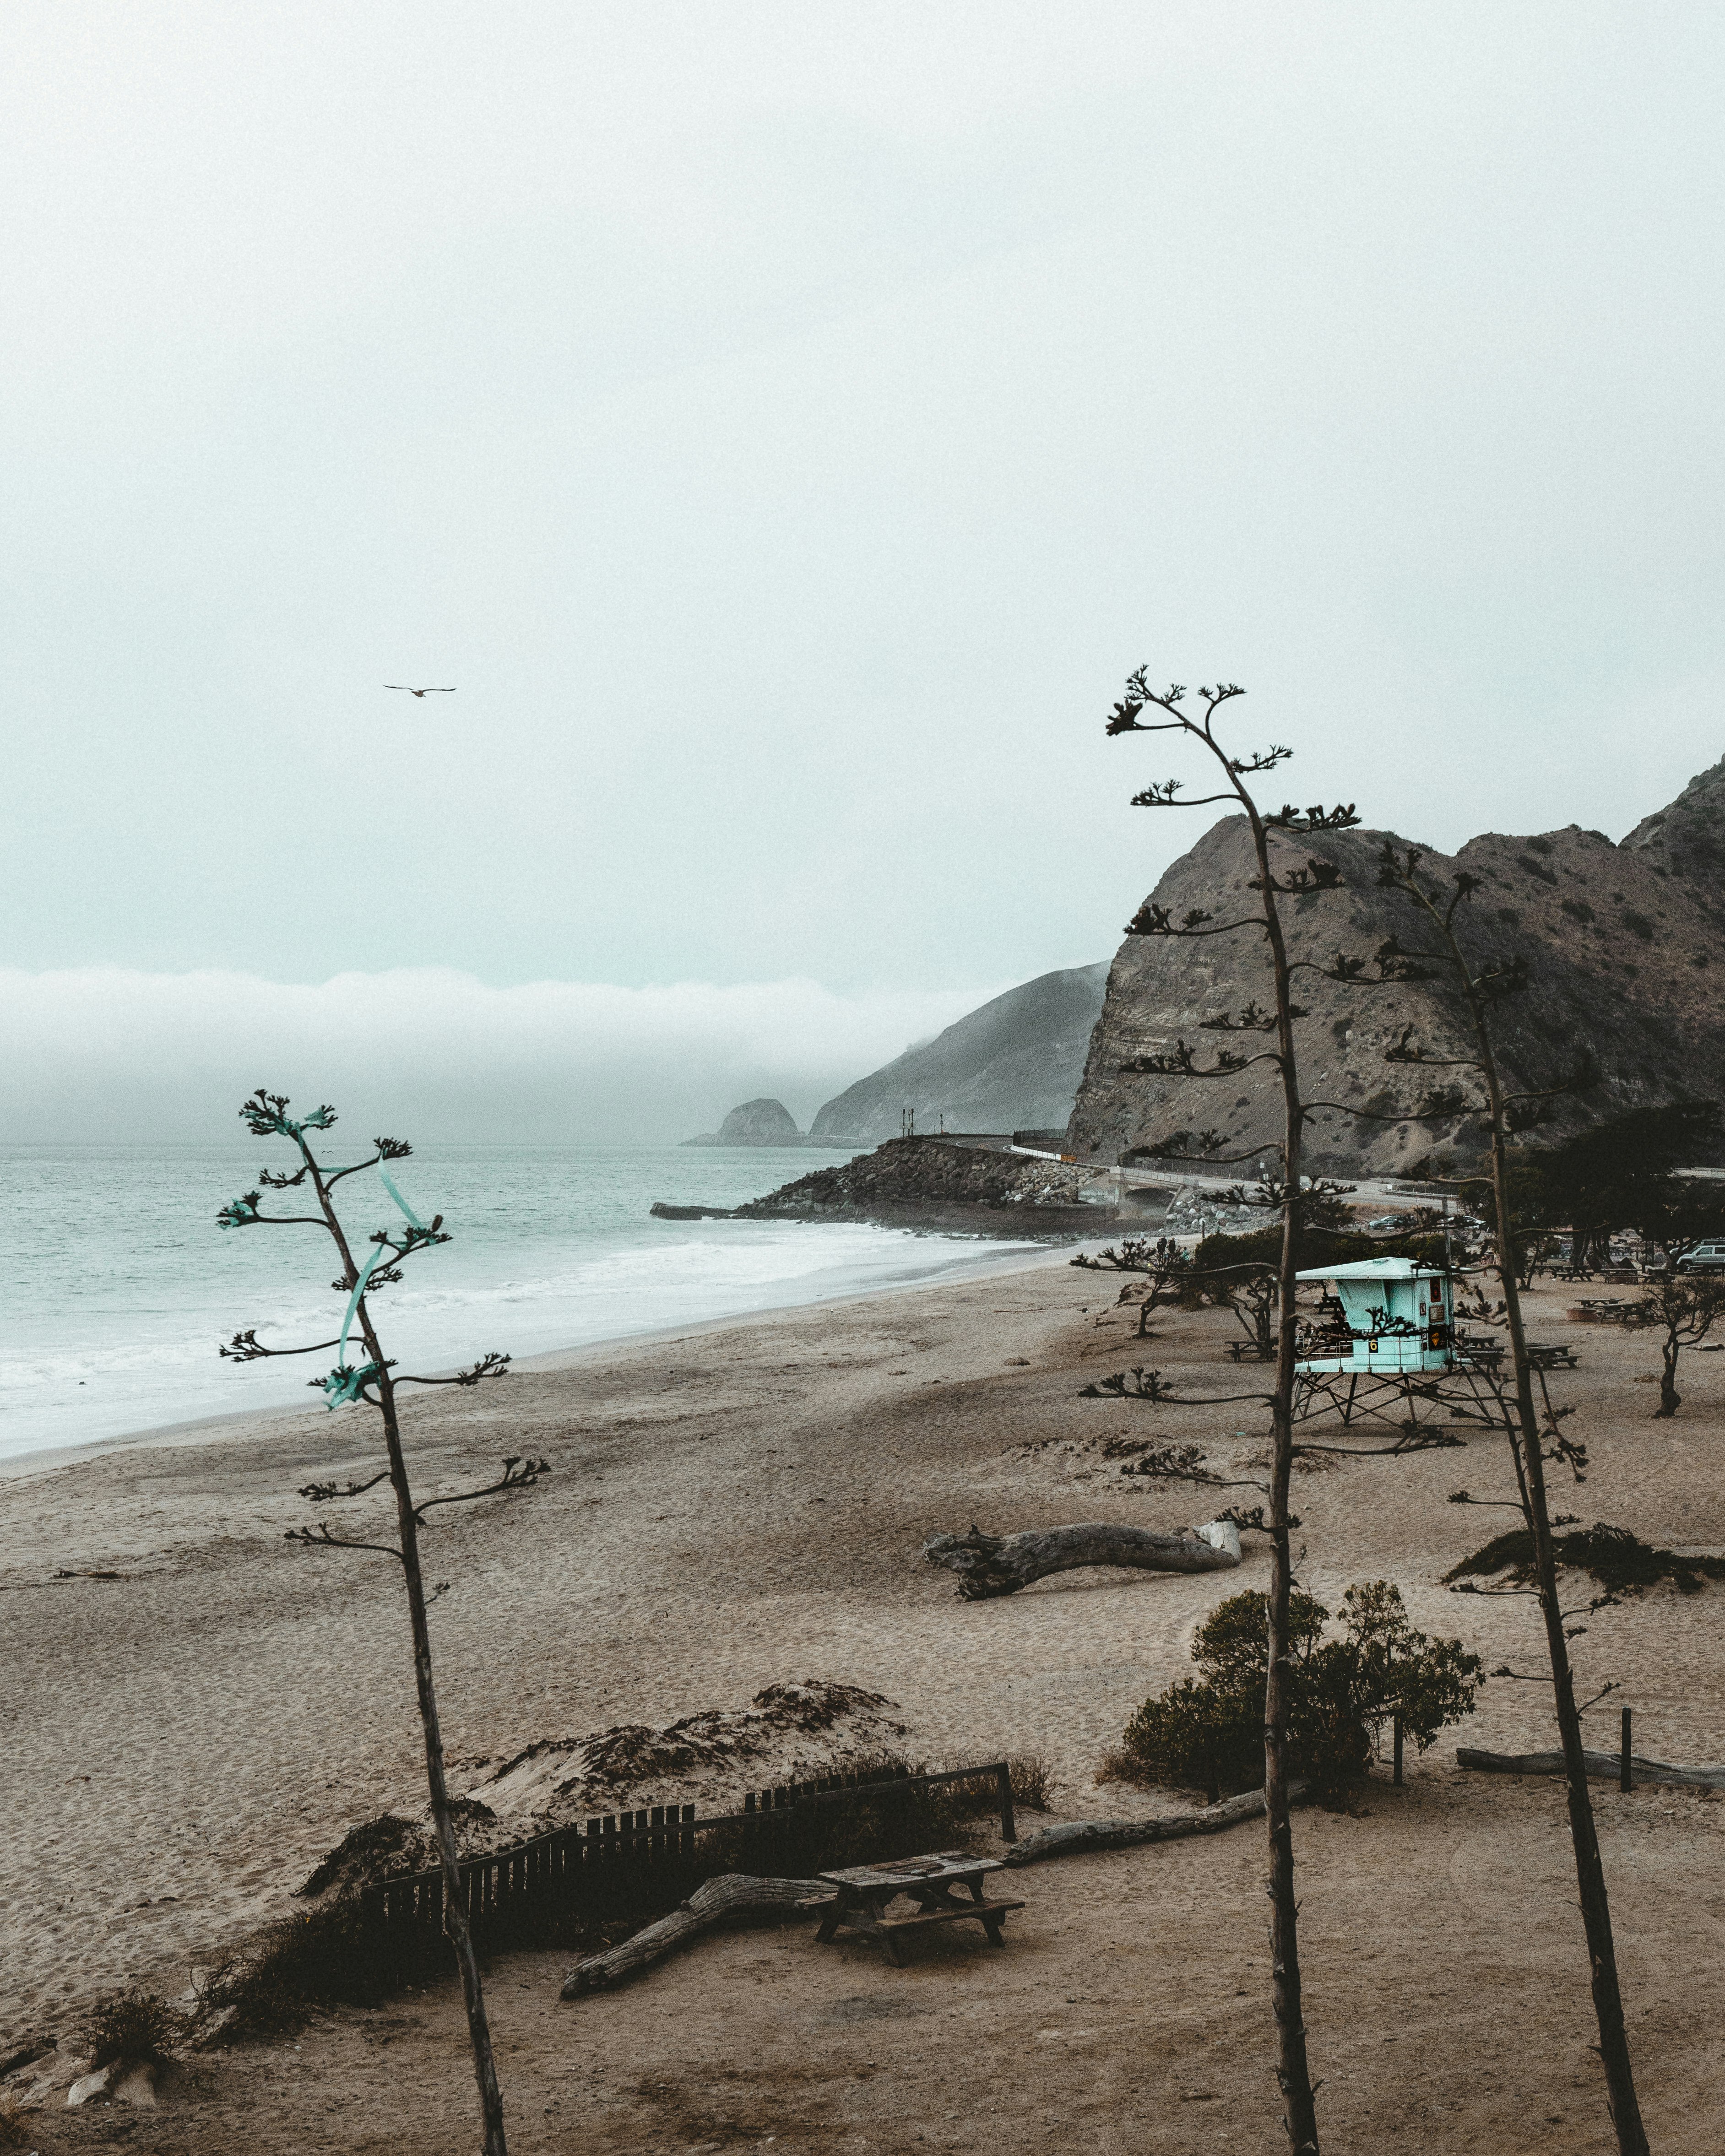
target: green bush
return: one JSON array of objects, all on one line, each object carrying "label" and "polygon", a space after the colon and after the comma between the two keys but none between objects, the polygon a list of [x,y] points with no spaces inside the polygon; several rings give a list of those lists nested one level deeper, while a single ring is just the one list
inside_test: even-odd
[{"label": "green bush", "polygon": [[[1440,1728],[1470,1713],[1481,1677],[1481,1661],[1455,1640],[1432,1640],[1411,1627],[1398,1588],[1379,1580],[1348,1588],[1343,1599],[1341,1638],[1325,1636],[1331,1613],[1313,1598],[1296,1590],[1290,1604],[1290,1745],[1292,1766],[1322,1801],[1337,1803],[1365,1778],[1379,1730],[1395,1715],[1420,1751],[1430,1748]],[[1250,1591],[1224,1601],[1197,1633],[1192,1652],[1199,1672],[1138,1708],[1103,1771],[1109,1778],[1204,1790],[1209,1800],[1262,1786],[1268,1598]]]}]

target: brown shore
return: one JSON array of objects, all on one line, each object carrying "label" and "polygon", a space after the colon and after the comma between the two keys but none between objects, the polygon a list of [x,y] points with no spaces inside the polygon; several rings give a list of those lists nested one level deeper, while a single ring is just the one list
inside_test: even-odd
[{"label": "brown shore", "polygon": [[[559,1358],[489,1390],[416,1400],[410,1429],[420,1487],[455,1487],[506,1452],[544,1452],[555,1472],[529,1496],[446,1516],[429,1553],[446,1737],[456,1759],[506,1757],[536,1740],[740,1707],[768,1684],[819,1676],[886,1695],[909,1749],[939,1765],[1028,1752],[1049,1761],[1060,1816],[1131,1815],[1181,1801],[1094,1784],[1096,1765],[1142,1698],[1186,1674],[1191,1631],[1219,1599],[1265,1577],[1257,1540],[1238,1574],[1068,1574],[1004,1601],[966,1605],[916,1553],[932,1532],[1110,1517],[1169,1527],[1205,1516],[1204,1497],[1123,1482],[1100,1441],[1166,1435],[1242,1461],[1263,1444],[1255,1406],[1168,1410],[1076,1396],[1088,1377],[1149,1361],[1206,1390],[1241,1391],[1216,1313],[1177,1317],[1150,1346],[1128,1341],[1107,1278],[1049,1264]],[[133,1980],[172,1994],[254,1925],[295,1907],[291,1892],[352,1825],[419,1802],[405,1625],[389,1560],[287,1545],[300,1482],[365,1469],[367,1419],[312,1409],[38,1467],[2,1481],[6,1835],[0,2041],[72,2033],[94,1995]],[[501,1956],[490,1980],[516,2149],[1262,2148],[1280,2145],[1267,2034],[1259,1830],[1029,1870],[1004,1954],[944,1937],[900,1973],[860,1947],[814,1948],[804,1928],[714,1938],[628,1992],[559,2005],[566,1954]],[[1433,2151],[1609,2149],[1559,1787],[1459,1772],[1456,1743],[1529,1752],[1555,1741],[1541,1687],[1500,1681],[1396,1790],[1374,1781],[1354,1817],[1313,1812],[1298,1822],[1309,2020],[1328,2147]],[[209,2055],[149,2113],[34,2112],[28,2146],[216,2150],[469,2150],[477,2141],[456,1992],[453,1985],[317,2019],[299,2038]],[[1725,1965],[1725,1798],[1595,1785],[1643,2101],[1656,2149],[1714,2151],[1725,2097],[1717,2025]],[[1426,1630],[1461,1633],[1493,1666],[1539,1667],[1528,1604],[1451,1596],[1439,1576],[1506,1517],[1449,1505],[1453,1489],[1493,1495],[1504,1465],[1489,1438],[1453,1450],[1301,1476],[1305,1585],[1331,1604],[1353,1579],[1391,1578]],[[1582,1369],[1558,1380],[1595,1465],[1564,1508],[1683,1548],[1725,1546],[1725,1363],[1686,1356],[1681,1415],[1651,1420],[1651,1345],[1565,1322],[1559,1297],[1539,1292],[1537,1331],[1579,1345]],[[1661,1588],[1594,1619],[1577,1648],[1585,1686],[1619,1681],[1592,1741],[1613,1743],[1619,1697],[1635,1708],[1637,1750],[1690,1763],[1725,1759],[1725,1590]]]}]

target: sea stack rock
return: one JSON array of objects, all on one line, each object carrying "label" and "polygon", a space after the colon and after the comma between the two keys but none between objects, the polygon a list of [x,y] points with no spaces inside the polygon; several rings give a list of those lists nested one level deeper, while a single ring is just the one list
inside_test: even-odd
[{"label": "sea stack rock", "polygon": [[780,1147],[800,1145],[803,1136],[798,1125],[779,1100],[762,1097],[741,1104],[728,1113],[717,1132],[684,1142],[694,1146]]}]

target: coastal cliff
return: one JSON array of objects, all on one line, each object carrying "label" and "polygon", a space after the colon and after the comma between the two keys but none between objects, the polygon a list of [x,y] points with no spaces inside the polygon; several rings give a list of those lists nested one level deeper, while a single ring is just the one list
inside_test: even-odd
[{"label": "coastal cliff", "polygon": [[1072,1110],[1091,1032],[1101,1010],[1109,969],[1105,963],[1045,973],[998,997],[845,1090],[820,1107],[811,1126],[810,1137],[837,1142],[845,1137],[870,1144],[901,1134],[904,1111],[913,1111],[918,1130],[937,1131],[942,1121],[952,1131],[1006,1132],[1025,1128],[1064,1129]]},{"label": "coastal cliff", "polygon": [[[1510,1088],[1547,1086],[1590,1055],[1600,1074],[1593,1090],[1555,1103],[1551,1137],[1642,1106],[1692,1097],[1725,1099],[1725,956],[1718,875],[1725,862],[1725,762],[1618,844],[1574,825],[1528,838],[1484,834],[1449,857],[1428,850],[1424,865],[1435,877],[1466,870],[1481,881],[1461,916],[1471,949],[1526,957],[1531,987],[1500,1006],[1496,1030]],[[1168,1078],[1130,1070],[1132,1060],[1202,1043],[1205,1019],[1271,999],[1270,968],[1261,942],[1250,933],[1185,941],[1128,935],[1114,959],[1068,1132],[1067,1150],[1111,1161],[1180,1132],[1219,1131],[1230,1154],[1276,1144],[1281,1127],[1279,1081],[1267,1062],[1224,1079]],[[1455,1040],[1454,1016],[1435,984],[1350,985],[1301,973],[1298,1040],[1307,1096],[1371,1110],[1376,1120],[1319,1109],[1308,1135],[1310,1166],[1344,1174],[1395,1174],[1433,1151],[1474,1152],[1481,1133],[1460,1118],[1443,1126],[1404,1117],[1428,1091],[1432,1075],[1383,1060],[1406,1026],[1432,1044]],[[1346,891],[1282,902],[1291,957],[1329,964],[1338,952],[1369,956],[1391,934],[1416,944],[1417,921],[1406,901],[1377,887],[1374,857],[1388,832],[1358,830],[1276,842],[1287,868],[1318,857],[1341,868]],[[1222,819],[1164,874],[1151,897],[1178,917],[1191,906],[1250,908],[1255,865],[1244,817]]]}]

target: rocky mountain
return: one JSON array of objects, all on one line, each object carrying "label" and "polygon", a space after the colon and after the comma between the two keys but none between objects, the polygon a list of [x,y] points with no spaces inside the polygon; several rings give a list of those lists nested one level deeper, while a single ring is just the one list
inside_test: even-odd
[{"label": "rocky mountain", "polygon": [[[1471,840],[1452,859],[1428,852],[1425,865],[1438,875],[1463,868],[1482,880],[1462,914],[1474,948],[1526,955],[1532,987],[1499,1009],[1499,1052],[1512,1087],[1532,1089],[1560,1078],[1585,1051],[1597,1060],[1601,1078],[1591,1093],[1558,1103],[1553,1137],[1637,1106],[1692,1097],[1725,1100],[1725,912],[1718,896],[1725,860],[1725,761],[1619,844],[1575,825],[1524,839],[1490,833]],[[1246,932],[1189,942],[1129,936],[1115,958],[1067,1135],[1080,1157],[1112,1158],[1181,1130],[1223,1132],[1230,1154],[1272,1143],[1280,1132],[1281,1102],[1272,1066],[1261,1063],[1230,1079],[1173,1079],[1127,1073],[1121,1065],[1186,1040],[1204,1060],[1221,1036],[1199,1030],[1206,1017],[1270,999],[1269,964],[1260,939]],[[1435,1075],[1384,1062],[1384,1051],[1409,1024],[1430,1045],[1458,1040],[1453,1009],[1435,985],[1347,985],[1302,972],[1297,997],[1307,1011],[1297,1030],[1307,1096],[1374,1110],[1381,1122],[1327,1111],[1308,1133],[1312,1166],[1348,1173],[1396,1173],[1432,1150],[1472,1150],[1477,1130],[1403,1120],[1396,1111],[1415,1106]],[[1386,834],[1362,830],[1277,844],[1290,868],[1317,855],[1340,866],[1347,890],[1284,903],[1291,955],[1327,963],[1337,951],[1369,955],[1392,932],[1414,944],[1418,925],[1406,901],[1376,887],[1373,855]],[[1247,911],[1254,865],[1246,822],[1238,816],[1219,821],[1162,878],[1153,897],[1176,916],[1195,906],[1220,915],[1230,897]]]},{"label": "rocky mountain", "polygon": [[903,1110],[914,1109],[918,1132],[937,1132],[943,1117],[949,1130],[982,1132],[1062,1128],[1071,1114],[1091,1035],[1101,1011],[1110,968],[1103,963],[1046,973],[990,1001],[824,1104],[811,1125],[812,1138],[875,1142],[900,1135]]},{"label": "rocky mountain", "polygon": [[1712,911],[1725,911],[1725,759],[1692,779],[1674,803],[1645,819],[1622,840],[1622,850],[1640,854],[1656,874],[1681,880],[1698,901]]}]

